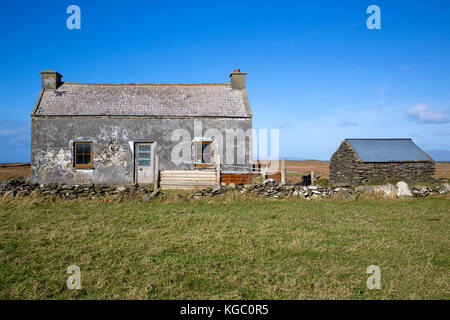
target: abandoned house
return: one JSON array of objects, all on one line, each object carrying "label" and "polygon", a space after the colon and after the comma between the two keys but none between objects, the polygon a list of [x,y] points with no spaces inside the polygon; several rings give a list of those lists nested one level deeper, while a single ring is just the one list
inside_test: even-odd
[{"label": "abandoned house", "polygon": [[408,183],[417,182],[432,182],[435,171],[435,164],[433,160],[410,139],[345,139],[337,150],[332,156],[330,162],[330,183],[335,185],[338,184],[345,184],[358,185],[366,183],[379,183],[393,181],[404,181]]},{"label": "abandoned house", "polygon": [[[117,83],[113,84],[61,82],[61,74],[54,71],[41,71],[42,88],[32,114],[32,137],[31,168],[33,181],[44,184],[55,183],[78,184],[90,183],[101,184],[113,184],[152,183],[155,178],[155,164],[161,170],[161,174],[187,176],[190,172],[205,173],[203,177],[192,176],[194,180],[205,179],[205,184],[211,184],[218,161],[231,167],[248,167],[252,161],[252,114],[245,85],[246,75],[238,69],[230,75],[230,83],[186,84],[144,83]],[[232,145],[225,144],[225,135],[232,136]],[[245,141],[237,138],[238,132],[245,133]],[[166,182],[170,185],[170,176]]]}]

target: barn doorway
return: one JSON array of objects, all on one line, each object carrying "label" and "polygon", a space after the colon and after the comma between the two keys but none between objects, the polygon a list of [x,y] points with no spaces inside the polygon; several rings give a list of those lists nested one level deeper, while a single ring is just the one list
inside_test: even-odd
[{"label": "barn doorway", "polygon": [[150,184],[154,182],[154,143],[135,143],[135,182],[142,184]]}]

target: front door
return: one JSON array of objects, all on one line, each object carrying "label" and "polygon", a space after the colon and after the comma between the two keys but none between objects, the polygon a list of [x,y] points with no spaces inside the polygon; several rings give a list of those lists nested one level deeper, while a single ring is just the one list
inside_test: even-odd
[{"label": "front door", "polygon": [[153,149],[154,143],[135,143],[135,165],[136,183],[147,184],[153,183],[154,179],[154,160]]}]

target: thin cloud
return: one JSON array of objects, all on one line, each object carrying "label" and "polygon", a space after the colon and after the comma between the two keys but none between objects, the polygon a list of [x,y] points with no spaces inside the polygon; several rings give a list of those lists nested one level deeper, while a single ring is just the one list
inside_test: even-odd
[{"label": "thin cloud", "polygon": [[437,136],[450,136],[450,131],[442,131],[438,132],[435,132],[434,135]]},{"label": "thin cloud", "polygon": [[17,121],[13,120],[8,120],[0,119],[0,146],[4,147],[7,146],[25,146],[29,145],[30,141],[30,124],[26,122]]},{"label": "thin cloud", "polygon": [[339,121],[337,125],[340,127],[357,126],[358,126],[358,122],[357,124],[354,120],[350,119],[341,119],[343,120]]},{"label": "thin cloud", "polygon": [[407,114],[410,121],[413,121],[419,124],[435,124],[446,123],[450,121],[449,111],[434,111],[430,110],[429,106],[425,104],[418,104],[408,109]]},{"label": "thin cloud", "polygon": [[288,129],[292,128],[291,124],[288,122],[284,122],[280,123],[278,127],[281,129]]}]

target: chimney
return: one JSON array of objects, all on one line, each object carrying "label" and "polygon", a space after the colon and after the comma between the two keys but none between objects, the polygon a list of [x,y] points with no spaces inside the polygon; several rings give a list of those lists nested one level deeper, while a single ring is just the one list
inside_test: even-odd
[{"label": "chimney", "polygon": [[47,70],[45,71],[41,71],[42,87],[42,89],[51,89],[55,90],[56,89],[60,86],[62,82],[61,81],[62,75],[55,71]]},{"label": "chimney", "polygon": [[241,90],[246,88],[245,81],[247,73],[240,72],[240,69],[236,69],[235,71],[230,74],[231,85],[232,89],[234,89]]}]

